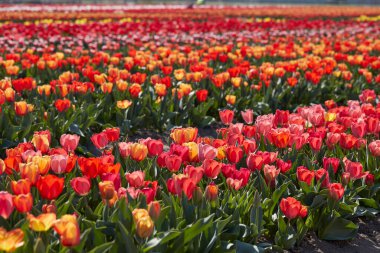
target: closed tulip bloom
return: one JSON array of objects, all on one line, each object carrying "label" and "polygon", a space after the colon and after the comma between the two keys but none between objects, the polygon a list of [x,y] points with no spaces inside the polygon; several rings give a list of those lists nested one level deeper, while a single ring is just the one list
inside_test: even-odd
[{"label": "closed tulip bloom", "polygon": [[310,170],[303,166],[299,166],[297,169],[297,176],[298,180],[307,183],[309,185],[311,185],[312,181],[314,178],[314,171],[310,171]]},{"label": "closed tulip bloom", "polygon": [[344,193],[344,187],[339,183],[332,183],[331,185],[330,183],[328,190],[329,188],[329,194],[331,198],[337,201],[341,199],[343,197]]},{"label": "closed tulip bloom", "polygon": [[23,116],[27,114],[28,112],[28,106],[26,102],[24,101],[18,101],[20,102],[16,102],[14,103],[14,107],[16,114],[16,115],[21,116]]},{"label": "closed tulip bloom", "polygon": [[98,158],[93,158],[95,157],[89,158],[81,157],[79,158],[78,159],[78,164],[83,175],[84,175],[90,178],[94,178],[98,176],[99,169],[100,165],[100,159]]},{"label": "closed tulip bloom", "polygon": [[35,156],[31,158],[32,162],[38,166],[38,168],[39,174],[44,175],[48,173],[51,167],[51,156],[45,155],[47,156]]},{"label": "closed tulip bloom", "polygon": [[368,145],[368,147],[372,155],[376,157],[380,157],[380,140],[377,140],[372,142]]},{"label": "closed tulip bloom", "polygon": [[194,162],[199,160],[199,148],[197,143],[193,142],[188,142],[183,144],[184,147],[185,145],[188,149],[188,157],[190,162]]},{"label": "closed tulip bloom", "polygon": [[141,238],[146,238],[150,237],[153,233],[154,229],[154,224],[152,220],[149,216],[146,216],[139,219],[136,225],[136,231],[137,235]]},{"label": "closed tulip bloom", "polygon": [[23,213],[29,212],[32,209],[33,205],[33,198],[31,193],[26,193],[28,194],[22,194],[15,196],[13,196],[13,202],[14,206],[18,212]]},{"label": "closed tulip bloom", "polygon": [[217,156],[218,152],[218,150],[214,147],[210,145],[206,144],[199,143],[198,146],[198,157],[200,161],[202,161],[206,159],[213,159]]},{"label": "closed tulip bloom", "polygon": [[226,109],[224,110],[219,111],[219,115],[221,120],[223,124],[228,125],[232,123],[234,116],[234,112],[231,110]]},{"label": "closed tulip bloom", "polygon": [[9,217],[12,213],[14,209],[14,206],[11,194],[5,191],[0,191],[0,216],[4,218],[4,219],[8,219]]},{"label": "closed tulip bloom", "polygon": [[115,190],[115,187],[112,181],[102,181],[104,182],[99,182],[99,188],[100,194],[102,198],[102,199],[109,200],[113,198]]},{"label": "closed tulip bloom", "polygon": [[155,221],[159,218],[161,210],[161,207],[159,202],[157,201],[153,201],[149,203],[148,207],[148,211],[151,218]]},{"label": "closed tulip bloom", "polygon": [[138,221],[139,220],[144,217],[149,217],[149,212],[145,209],[134,209],[132,212],[133,219],[136,225]]},{"label": "closed tulip bloom", "polygon": [[276,147],[280,148],[284,148],[288,147],[290,139],[290,133],[289,129],[285,128],[279,128],[277,129],[273,129],[270,131],[270,135],[273,143]]},{"label": "closed tulip bloom", "polygon": [[280,173],[280,169],[278,169],[274,166],[266,164],[263,169],[265,180],[266,178],[267,182],[271,182],[275,180],[279,174]]},{"label": "closed tulip bloom", "polygon": [[138,188],[142,186],[143,186],[145,179],[145,173],[142,171],[134,171],[134,172],[126,174],[126,179],[128,182],[130,187],[133,187]]},{"label": "closed tulip bloom", "polygon": [[299,217],[305,217],[307,214],[307,210],[305,206],[301,205],[301,202],[300,202],[292,197],[287,197],[289,198],[283,198],[281,201],[279,206],[283,214],[289,219],[293,219]]},{"label": "closed tulip bloom", "polygon": [[71,186],[78,195],[83,196],[87,196],[91,189],[91,182],[88,177],[76,177],[71,180],[70,183]]},{"label": "closed tulip bloom", "polygon": [[182,163],[182,160],[180,156],[174,155],[167,155],[165,159],[165,164],[168,170],[172,172],[177,172],[179,170]]},{"label": "closed tulip bloom", "polygon": [[80,138],[80,136],[73,134],[63,134],[60,138],[60,143],[63,148],[68,152],[73,152],[77,148]]},{"label": "closed tulip bloom", "polygon": [[173,129],[170,135],[171,138],[178,144],[182,144],[187,142],[191,142],[195,141],[196,138],[198,133],[198,129],[197,128],[193,128],[189,127],[187,128],[177,128]]},{"label": "closed tulip bloom", "polygon": [[53,172],[57,174],[61,174],[65,172],[66,170],[67,164],[67,160],[68,160],[66,155],[55,155],[51,156],[51,168]]},{"label": "closed tulip bloom", "polygon": [[31,162],[31,163],[24,164],[20,164],[20,173],[22,178],[24,179],[28,179],[31,183],[33,185],[35,185],[38,179],[38,177],[40,174],[38,168],[38,167],[35,163]]},{"label": "closed tulip bloom", "polygon": [[156,156],[162,153],[163,151],[163,144],[161,140],[157,140],[151,139],[146,142],[147,149],[148,147],[148,152],[149,156]]},{"label": "closed tulip bloom", "polygon": [[101,149],[105,148],[108,144],[109,140],[108,142],[107,134],[103,132],[100,133],[94,134],[93,134],[91,138],[91,142],[92,141],[96,148]]},{"label": "closed tulip bloom", "polygon": [[218,186],[213,183],[212,183],[208,185],[205,190],[205,196],[207,200],[211,201],[215,201],[218,197]]},{"label": "closed tulip bloom", "polygon": [[118,144],[120,156],[124,158],[128,157],[130,155],[131,149],[131,144],[133,143],[119,142]]},{"label": "closed tulip bloom", "polygon": [[253,122],[253,110],[249,109],[246,110],[241,112],[241,115],[246,124],[252,124]]},{"label": "closed tulip bloom", "polygon": [[240,147],[232,146],[228,146],[226,150],[227,159],[232,163],[237,163],[242,159],[243,155],[243,151]]},{"label": "closed tulip bloom", "polygon": [[237,191],[242,187],[242,180],[230,178],[227,178],[226,182],[229,188],[233,189]]},{"label": "closed tulip bloom", "polygon": [[148,151],[148,150],[147,146],[139,143],[134,143],[130,145],[130,157],[134,160],[139,162],[143,160],[147,157]]},{"label": "closed tulip bloom", "polygon": [[27,215],[27,219],[29,222],[29,228],[37,232],[44,232],[49,230],[54,224],[56,220],[56,214],[54,213],[43,213],[45,214],[40,214],[40,215],[36,217],[31,214],[29,214]]},{"label": "closed tulip bloom", "polygon": [[113,127],[115,128],[105,128],[107,129],[103,130],[103,133],[105,133],[107,137],[108,141],[113,142],[118,140],[120,136],[120,129],[117,127]]},{"label": "closed tulip bloom", "polygon": [[250,169],[252,171],[257,170],[261,170],[262,167],[264,163],[264,160],[262,156],[257,154],[252,153],[248,155],[247,162],[248,169]]},{"label": "closed tulip bloom", "polygon": [[202,166],[204,170],[204,175],[209,178],[213,179],[217,178],[217,177],[221,171],[222,164],[214,160],[208,159],[204,160],[204,161]]},{"label": "closed tulip bloom", "polygon": [[44,131],[42,132],[38,132],[34,133],[32,141],[33,145],[37,148],[36,149],[40,151],[44,154],[48,152],[50,144],[50,134]]},{"label": "closed tulip bloom", "polygon": [[39,178],[36,185],[38,190],[41,197],[48,200],[51,200],[55,199],[62,193],[64,185],[64,178],[60,178],[56,176],[52,175],[46,175],[48,176],[43,176]]},{"label": "closed tulip bloom", "polygon": [[17,181],[11,181],[11,187],[14,194],[15,195],[26,194],[30,192],[31,184],[30,180],[28,179],[21,179]]},{"label": "closed tulip bloom", "polygon": [[20,229],[14,229],[10,231],[6,231],[4,228],[0,227],[0,251],[11,252],[15,251],[19,247],[23,246],[24,242],[24,232]]},{"label": "closed tulip bloom", "polygon": [[71,215],[68,214],[64,215],[54,223],[54,229],[60,236],[60,240],[62,245],[66,247],[73,247],[77,246],[80,242],[80,229],[75,215]]}]

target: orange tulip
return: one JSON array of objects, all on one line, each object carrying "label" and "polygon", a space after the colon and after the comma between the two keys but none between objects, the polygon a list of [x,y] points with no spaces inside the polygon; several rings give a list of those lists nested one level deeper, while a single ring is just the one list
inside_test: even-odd
[{"label": "orange tulip", "polygon": [[21,213],[25,213],[30,211],[32,209],[33,205],[33,198],[31,193],[26,193],[28,194],[22,194],[15,196],[13,196],[13,203],[17,211]]},{"label": "orange tulip", "polygon": [[122,101],[117,101],[117,105],[116,103],[117,108],[121,109],[125,109],[129,108],[132,103],[131,101],[127,100],[120,100]]},{"label": "orange tulip", "polygon": [[178,144],[182,144],[187,142],[191,142],[195,140],[197,136],[198,132],[198,130],[197,128],[193,128],[189,127],[187,128],[177,128],[173,129],[170,135],[171,138]]},{"label": "orange tulip", "polygon": [[138,143],[134,143],[130,145],[130,157],[134,160],[139,162],[145,159],[148,153],[148,149],[146,146],[146,145]]},{"label": "orange tulip", "polygon": [[31,184],[32,183],[28,180],[30,179],[21,179],[17,181],[11,181],[11,186],[12,190],[15,195],[26,194],[30,192]]},{"label": "orange tulip", "polygon": [[100,194],[102,198],[103,199],[108,200],[112,199],[115,191],[115,189],[114,185],[112,181],[102,181],[104,182],[99,182],[99,188]]},{"label": "orange tulip", "polygon": [[18,101],[20,102],[15,102],[14,105],[15,110],[16,114],[16,115],[21,116],[23,116],[27,114],[28,112],[28,106],[26,102],[24,101]]},{"label": "orange tulip", "polygon": [[38,167],[39,172],[42,176],[43,175],[47,174],[50,168],[51,164],[51,157],[49,156],[35,156],[31,159],[33,163],[35,163]]},{"label": "orange tulip", "polygon": [[54,227],[55,231],[60,235],[60,239],[63,246],[69,247],[73,247],[78,245],[80,242],[80,229],[75,215],[63,215],[62,217],[55,222]]},{"label": "orange tulip", "polygon": [[137,235],[141,238],[146,238],[150,237],[153,233],[154,229],[154,224],[152,220],[149,216],[146,216],[139,219],[136,225],[136,231]]},{"label": "orange tulip", "polygon": [[43,213],[36,217],[31,214],[27,214],[27,219],[29,222],[29,228],[37,232],[44,232],[49,230],[54,224],[56,220],[56,214],[54,213]]},{"label": "orange tulip", "polygon": [[37,181],[39,174],[40,176],[39,172],[38,167],[35,163],[31,162],[26,164],[22,163],[21,162],[19,169],[20,169],[21,177],[24,179],[28,179],[31,183],[33,186]]},{"label": "orange tulip", "polygon": [[24,242],[23,243],[24,236],[24,232],[20,229],[15,229],[8,232],[4,228],[0,227],[0,251],[11,252],[15,251],[19,247],[23,246]]},{"label": "orange tulip", "polygon": [[41,151],[43,153],[47,153],[47,152],[49,149],[50,143],[50,139],[48,134],[44,132],[43,133],[39,132],[35,132],[37,133],[34,133],[32,140],[33,145],[35,146],[37,150]]},{"label": "orange tulip", "polygon": [[132,215],[135,223],[137,224],[138,220],[139,220],[144,217],[149,217],[149,212],[145,209],[135,209],[132,211]]}]

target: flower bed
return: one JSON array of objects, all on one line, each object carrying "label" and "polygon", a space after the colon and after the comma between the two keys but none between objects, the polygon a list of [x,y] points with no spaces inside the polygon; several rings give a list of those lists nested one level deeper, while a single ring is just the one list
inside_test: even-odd
[{"label": "flower bed", "polygon": [[[324,8],[314,15],[308,6],[303,14],[294,6],[292,14],[282,15],[284,8],[253,8],[187,9],[174,6],[159,16],[156,11],[125,9],[116,13],[110,6],[86,11],[76,6],[50,6],[35,9],[14,11],[6,5],[4,20],[0,27],[0,110],[0,250],[27,252],[32,248],[37,252],[118,252],[127,250],[131,252],[220,252],[252,252],[289,249],[299,246],[307,233],[313,231],[321,240],[347,240],[355,237],[359,226],[353,222],[358,217],[375,217],[379,210],[380,102],[380,50],[378,10],[358,7]],[[170,137],[161,139],[143,138],[132,143],[128,138],[142,128],[157,131],[170,131]],[[220,121],[216,137],[198,136],[198,129]],[[372,16],[358,18],[360,13]],[[347,14],[334,15],[345,10]]]}]

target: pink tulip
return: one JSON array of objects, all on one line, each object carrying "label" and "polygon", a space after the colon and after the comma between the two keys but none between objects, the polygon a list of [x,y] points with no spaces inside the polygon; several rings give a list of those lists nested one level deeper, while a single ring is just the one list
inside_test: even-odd
[{"label": "pink tulip", "polygon": [[61,174],[65,172],[67,166],[67,162],[68,160],[67,156],[63,155],[54,155],[52,156],[51,157],[51,167],[52,171],[53,171],[57,174]]},{"label": "pink tulip", "polygon": [[243,112],[242,110],[241,115],[243,119],[246,123],[247,124],[252,124],[253,122],[253,110],[249,109],[244,111]]},{"label": "pink tulip", "polygon": [[14,209],[13,201],[12,196],[11,194],[5,191],[1,191],[0,194],[0,217],[1,215],[4,219],[8,219],[9,217],[12,213]]},{"label": "pink tulip", "polygon": [[68,152],[70,152],[74,151],[77,147],[79,142],[80,136],[73,134],[63,134],[60,138],[60,143],[63,148]]}]

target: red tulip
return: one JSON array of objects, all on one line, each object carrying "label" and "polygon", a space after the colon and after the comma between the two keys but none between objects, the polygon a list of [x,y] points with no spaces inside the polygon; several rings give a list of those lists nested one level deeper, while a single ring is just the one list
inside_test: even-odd
[{"label": "red tulip", "polygon": [[224,110],[219,111],[219,115],[222,122],[226,125],[228,125],[232,123],[234,116],[234,112],[231,110],[226,109]]},{"label": "red tulip", "polygon": [[292,166],[292,162],[290,160],[286,162],[280,159],[278,159],[276,163],[277,167],[280,169],[281,173],[285,173],[289,171],[290,170]]},{"label": "red tulip", "polygon": [[352,123],[351,127],[352,133],[355,137],[360,138],[362,138],[366,133],[366,124],[363,119],[363,121],[358,121],[354,123]]},{"label": "red tulip", "polygon": [[149,140],[145,142],[145,144],[147,147],[148,148],[148,152],[149,156],[156,156],[162,153],[163,151],[163,142],[160,140],[149,139]]},{"label": "red tulip", "polygon": [[39,178],[36,185],[38,190],[41,197],[48,200],[52,200],[57,198],[61,193],[63,191],[64,183],[64,178],[60,178],[56,176],[52,175],[47,175]]},{"label": "red tulip", "polygon": [[322,168],[314,172],[315,178],[318,182],[319,181],[324,177],[324,179],[321,185],[323,187],[328,187],[330,183],[329,180],[329,176],[328,171]]},{"label": "red tulip", "polygon": [[341,199],[343,197],[344,193],[344,187],[339,183],[331,183],[329,187],[329,194],[331,198],[337,201]]},{"label": "red tulip", "polygon": [[310,170],[303,166],[299,166],[297,169],[297,176],[298,180],[307,183],[309,185],[311,185],[312,181],[314,178],[314,171],[310,171]]},{"label": "red tulip", "polygon": [[205,176],[212,179],[218,178],[217,177],[221,170],[222,164],[214,160],[208,159],[204,160],[202,167],[203,166]]},{"label": "red tulip", "polygon": [[356,145],[357,140],[358,139],[353,136],[354,135],[342,133],[340,139],[340,145],[342,148],[350,150],[351,149]]},{"label": "red tulip", "polygon": [[252,153],[248,156],[247,161],[248,170],[249,168],[252,171],[257,170],[261,170],[262,167],[264,163],[264,160],[262,156],[257,154]]},{"label": "red tulip", "polygon": [[59,112],[67,111],[70,107],[71,105],[71,101],[67,99],[57,99],[54,104],[56,108]]},{"label": "red tulip", "polygon": [[307,208],[301,204],[302,203],[292,197],[287,197],[289,198],[283,198],[280,203],[280,205],[279,205],[281,210],[288,219],[293,219],[299,217],[300,217],[304,218],[307,214]]},{"label": "red tulip", "polygon": [[109,141],[107,137],[107,134],[103,132],[100,133],[94,134],[93,134],[91,138],[91,142],[92,141],[96,148],[101,149],[105,148],[108,144]]},{"label": "red tulip", "polygon": [[272,142],[276,147],[280,148],[284,148],[288,147],[290,140],[290,133],[289,129],[285,128],[278,128],[276,129],[272,129],[270,132],[270,137]]},{"label": "red tulip", "polygon": [[287,109],[286,111],[280,110],[277,109],[275,115],[274,119],[274,123],[277,127],[278,125],[282,126],[286,126],[288,124],[289,118],[289,112]]},{"label": "red tulip", "polygon": [[169,171],[173,172],[177,172],[179,170],[182,163],[182,160],[180,156],[174,155],[167,155],[165,159],[165,164]]},{"label": "red tulip", "polygon": [[87,196],[91,189],[91,182],[88,177],[74,177],[70,182],[70,184],[73,189],[78,195],[83,196]]},{"label": "red tulip", "polygon": [[330,167],[333,169],[334,173],[336,173],[338,169],[340,163],[340,159],[338,158],[330,158],[324,157],[323,160],[323,165],[324,169],[328,171]]},{"label": "red tulip", "polygon": [[202,89],[197,91],[196,92],[197,101],[200,103],[203,102],[207,100],[208,92],[209,91],[205,89]]},{"label": "red tulip", "polygon": [[232,146],[228,146],[226,150],[226,154],[228,159],[231,163],[237,163],[242,159],[243,155],[243,151],[240,147]]},{"label": "red tulip", "polygon": [[4,218],[4,219],[8,219],[9,217],[12,213],[14,209],[14,206],[11,194],[5,191],[0,191],[0,216]]},{"label": "red tulip", "polygon": [[208,185],[205,190],[205,196],[207,200],[211,201],[215,201],[218,197],[218,186],[213,183],[212,183]]},{"label": "red tulip", "polygon": [[89,158],[81,157],[79,158],[78,159],[78,164],[83,175],[86,176],[90,178],[94,178],[98,176],[99,166],[100,168],[100,162],[99,158]]}]

